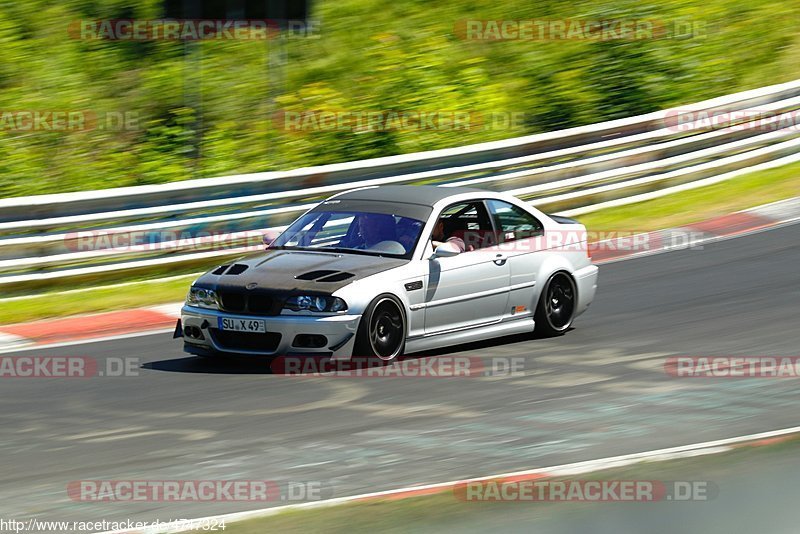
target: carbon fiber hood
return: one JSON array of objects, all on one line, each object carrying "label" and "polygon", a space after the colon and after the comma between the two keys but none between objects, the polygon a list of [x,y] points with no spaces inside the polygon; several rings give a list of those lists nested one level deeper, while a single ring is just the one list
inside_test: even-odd
[{"label": "carbon fiber hood", "polygon": [[203,275],[196,281],[195,285],[211,289],[224,288],[242,288],[288,294],[299,292],[330,295],[337,290],[357,280],[406,264],[409,260],[357,254],[283,250],[268,250],[255,256],[242,258],[213,270]]}]

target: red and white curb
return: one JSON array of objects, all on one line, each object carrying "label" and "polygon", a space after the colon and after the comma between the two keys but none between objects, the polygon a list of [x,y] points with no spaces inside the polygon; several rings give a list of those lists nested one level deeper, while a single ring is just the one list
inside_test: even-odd
[{"label": "red and white curb", "polygon": [[[159,306],[17,324],[0,326],[0,353],[106,340],[148,334],[170,330],[180,315],[181,302]],[[644,245],[633,251],[629,245],[624,246],[614,242],[622,240],[608,239],[598,242],[591,256],[594,263],[603,264],[676,250],[696,248],[706,243],[737,237],[789,224],[800,220],[800,197],[767,204],[754,208],[717,217],[688,226],[626,236],[624,240],[627,244],[633,241]]]},{"label": "red and white curb", "polygon": [[85,342],[147,334],[174,328],[176,321],[180,316],[180,309],[184,303],[175,303],[160,306],[54,319],[0,326],[0,353],[60,346]]},{"label": "red and white curb", "polygon": [[[728,452],[741,447],[757,447],[771,445],[794,438],[796,434],[800,434],[800,426],[783,429],[675,447],[560,465],[432,484],[415,486],[289,505],[211,516],[189,520],[185,524],[206,524],[214,521],[227,523],[267,517],[288,511],[324,508],[353,502],[397,500],[442,493],[453,490],[466,484],[489,481],[504,483],[572,476],[623,467],[645,462],[659,462]],[[165,532],[182,532],[190,529],[171,529],[162,527],[109,531],[101,534],[159,534]]]}]

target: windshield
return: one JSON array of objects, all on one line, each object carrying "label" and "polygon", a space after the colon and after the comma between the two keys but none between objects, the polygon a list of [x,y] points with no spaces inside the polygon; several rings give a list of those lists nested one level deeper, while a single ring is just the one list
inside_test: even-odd
[{"label": "windshield", "polygon": [[313,211],[302,216],[286,229],[273,243],[269,248],[332,250],[366,254],[385,255],[409,258],[419,238],[423,225],[422,221],[407,217],[383,213],[376,213],[364,211]]}]

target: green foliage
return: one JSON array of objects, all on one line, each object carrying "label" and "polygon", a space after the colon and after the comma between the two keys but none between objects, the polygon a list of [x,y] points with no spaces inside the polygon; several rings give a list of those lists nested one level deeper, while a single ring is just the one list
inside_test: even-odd
[{"label": "green foliage", "polygon": [[[650,5],[631,0],[550,0],[538,2],[463,0],[435,3],[419,0],[315,0],[312,18],[321,22],[317,38],[288,37],[285,41],[117,41],[76,39],[69,35],[70,24],[83,19],[158,18],[160,1],[98,0],[6,2],[0,16],[0,111],[88,111],[99,119],[96,128],[76,131],[16,131],[0,128],[0,197],[154,183],[338,162],[501,139],[628,116],[796,78],[800,69],[800,4],[779,0],[664,0]],[[460,19],[611,19],[703,22],[708,34],[685,39],[525,41],[470,41],[459,38],[454,28]],[[323,129],[291,132],[282,127],[280,111],[463,112],[486,118],[492,114],[520,114],[525,120],[511,123],[482,123],[470,129]],[[135,121],[122,129],[107,121],[128,113]]]}]

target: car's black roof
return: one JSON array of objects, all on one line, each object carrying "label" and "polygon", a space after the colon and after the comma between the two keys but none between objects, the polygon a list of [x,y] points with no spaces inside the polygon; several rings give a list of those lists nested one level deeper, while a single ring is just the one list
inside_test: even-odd
[{"label": "car's black roof", "polygon": [[362,200],[383,201],[431,206],[443,199],[463,193],[475,193],[484,194],[489,191],[475,188],[461,187],[442,187],[427,185],[416,186],[412,185],[388,185],[351,191],[338,195],[336,199],[349,200]]}]

